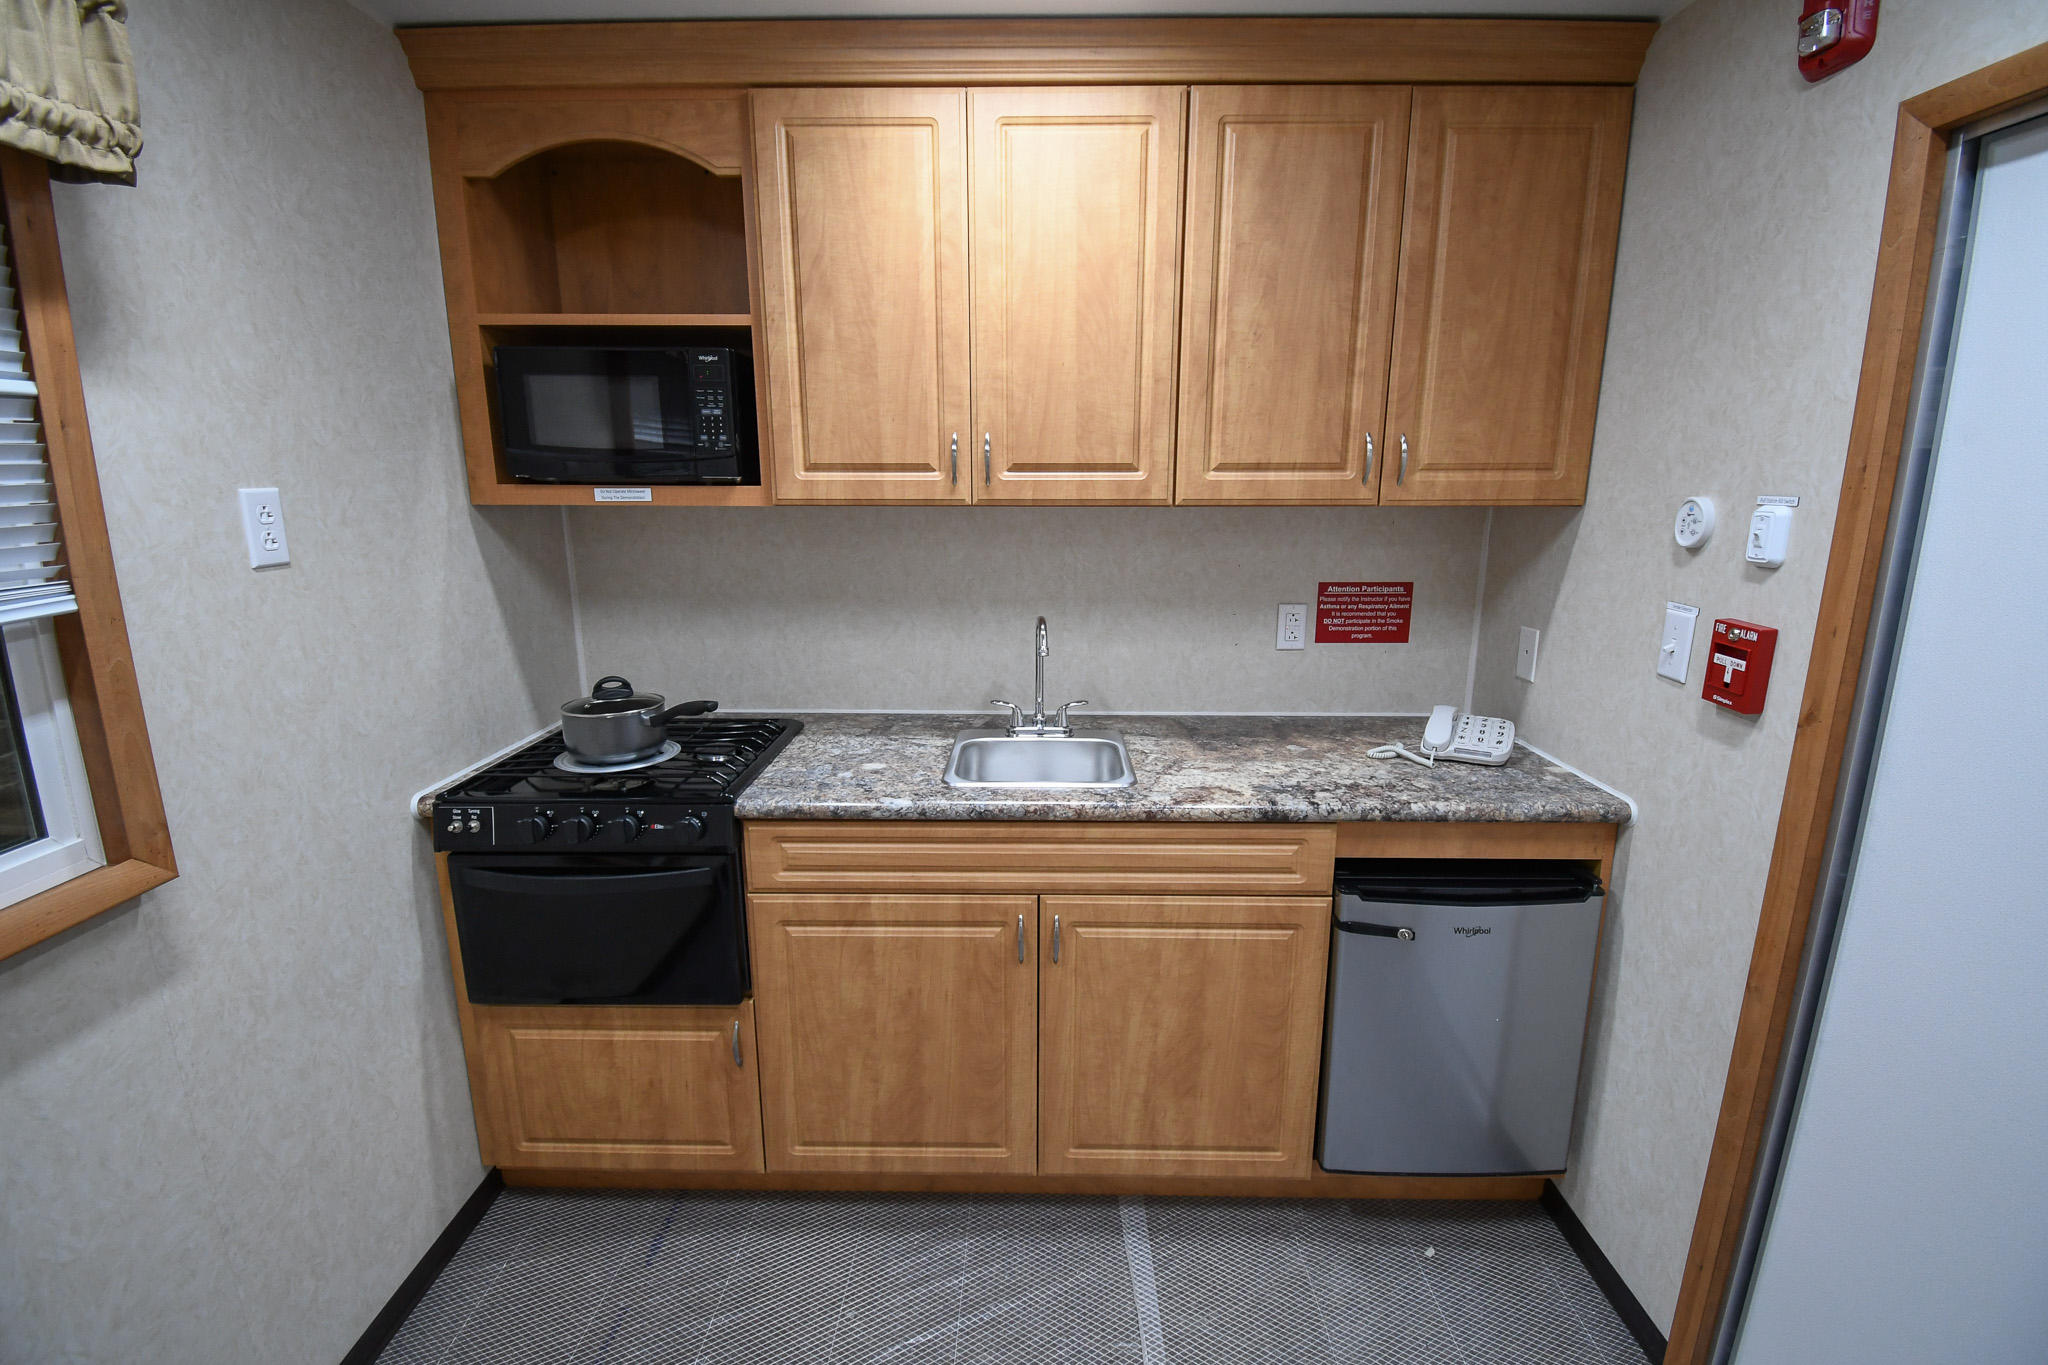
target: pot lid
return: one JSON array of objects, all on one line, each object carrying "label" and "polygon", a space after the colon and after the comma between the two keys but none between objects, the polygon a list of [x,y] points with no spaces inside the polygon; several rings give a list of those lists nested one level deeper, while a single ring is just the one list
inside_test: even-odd
[{"label": "pot lid", "polygon": [[663,695],[635,691],[631,683],[623,677],[612,675],[599,680],[589,697],[575,699],[563,704],[561,710],[564,715],[585,716],[619,715],[661,709],[664,701]]}]

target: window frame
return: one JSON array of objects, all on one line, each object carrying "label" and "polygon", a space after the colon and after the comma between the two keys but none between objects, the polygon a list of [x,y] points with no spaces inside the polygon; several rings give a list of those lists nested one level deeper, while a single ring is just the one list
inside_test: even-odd
[{"label": "window frame", "polygon": [[104,863],[0,909],[0,960],[13,955],[174,878],[177,870],[123,613],[88,425],[49,186],[48,163],[29,154],[0,147],[0,183],[30,370],[36,382],[45,443],[77,611],[49,619]]}]

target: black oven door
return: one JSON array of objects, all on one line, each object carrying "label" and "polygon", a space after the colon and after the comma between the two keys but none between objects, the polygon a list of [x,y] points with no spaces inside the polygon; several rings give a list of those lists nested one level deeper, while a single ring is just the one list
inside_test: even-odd
[{"label": "black oven door", "polygon": [[452,855],[448,863],[464,979],[471,1003],[491,1005],[731,1005],[744,998],[747,980],[740,895],[734,858],[645,855]]}]

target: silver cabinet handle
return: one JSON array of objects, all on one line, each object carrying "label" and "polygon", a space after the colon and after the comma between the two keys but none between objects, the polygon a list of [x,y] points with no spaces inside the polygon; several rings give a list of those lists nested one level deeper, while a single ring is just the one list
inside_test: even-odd
[{"label": "silver cabinet handle", "polygon": [[1365,436],[1365,459],[1364,472],[1362,476],[1362,484],[1369,484],[1372,476],[1374,459],[1374,447],[1372,435],[1368,432]]},{"label": "silver cabinet handle", "polygon": [[1020,964],[1024,963],[1026,950],[1025,918],[1021,913],[1017,920],[1017,957]]},{"label": "silver cabinet handle", "polygon": [[992,485],[992,466],[991,462],[992,442],[991,433],[984,432],[984,475],[985,483]]},{"label": "silver cabinet handle", "polygon": [[1056,914],[1053,918],[1052,961],[1057,964],[1060,958],[1060,917]]},{"label": "silver cabinet handle", "polygon": [[958,449],[959,445],[958,434],[956,431],[952,436],[950,458],[951,482],[956,486],[958,481]]},{"label": "silver cabinet handle", "polygon": [[732,1039],[733,1060],[736,1068],[743,1068],[742,1056],[740,1046],[740,1021],[736,1019],[733,1024]]},{"label": "silver cabinet handle", "polygon": [[1400,461],[1397,476],[1397,484],[1404,484],[1406,471],[1409,459],[1409,442],[1404,432],[1400,437]]}]

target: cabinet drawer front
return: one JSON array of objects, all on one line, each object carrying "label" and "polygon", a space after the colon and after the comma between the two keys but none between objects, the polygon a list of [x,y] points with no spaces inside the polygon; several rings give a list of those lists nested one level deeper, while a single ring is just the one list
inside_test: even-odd
[{"label": "cabinet drawer front", "polygon": [[1052,1173],[1306,1176],[1310,1174],[1330,912],[1327,898],[1127,897],[1044,897],[1041,906],[1041,1170]]},{"label": "cabinet drawer front", "polygon": [[752,1003],[733,1008],[475,1008],[475,1019],[492,1114],[480,1114],[488,1160],[507,1166],[587,1169],[762,1170]]},{"label": "cabinet drawer front", "polygon": [[749,918],[764,1042],[763,1100],[770,1170],[966,1172],[1031,1171],[1035,1166],[1036,1010],[1036,898],[1027,896],[766,896],[750,898]]},{"label": "cabinet drawer front", "polygon": [[751,891],[994,891],[1183,892],[1192,890],[1260,895],[1328,893],[1332,887],[1335,827],[1323,825],[1141,824],[779,821],[750,823],[746,830],[747,879]]}]

